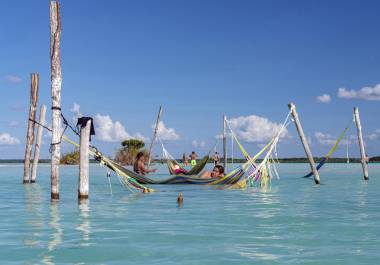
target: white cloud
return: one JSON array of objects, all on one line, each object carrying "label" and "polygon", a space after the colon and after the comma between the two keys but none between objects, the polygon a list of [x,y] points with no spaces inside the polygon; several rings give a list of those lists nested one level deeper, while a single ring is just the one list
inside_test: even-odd
[{"label": "white cloud", "polygon": [[11,136],[9,133],[1,133],[0,136],[0,145],[13,145],[20,144],[20,143],[19,139],[16,138]]},{"label": "white cloud", "polygon": [[118,142],[127,139],[135,138],[140,139],[145,141],[147,138],[142,135],[143,134],[138,133],[132,136],[132,135],[128,133],[123,125],[118,121],[113,122],[113,121],[109,115],[105,115],[97,114],[95,117],[94,121],[96,136],[98,140],[108,142]]},{"label": "white cloud", "polygon": [[158,130],[157,134],[160,139],[163,140],[176,140],[180,139],[180,136],[176,133],[174,128],[166,128],[165,124],[161,121],[160,121],[158,125]]},{"label": "white cloud", "polygon": [[376,129],[375,132],[372,133],[367,136],[366,137],[370,140],[375,140],[379,138],[380,134],[380,129]]},{"label": "white cloud", "polygon": [[145,142],[149,140],[150,139],[146,137],[140,133],[137,133],[133,135],[134,140],[135,139],[138,139],[144,141]]},{"label": "white cloud", "polygon": [[20,83],[22,82],[22,78],[18,76],[14,75],[8,75],[4,77],[6,78],[5,79],[10,83]]},{"label": "white cloud", "polygon": [[196,148],[198,147],[203,148],[207,147],[206,146],[206,142],[205,141],[201,141],[193,140],[192,142],[192,146]]},{"label": "white cloud", "polygon": [[122,124],[118,121],[113,122],[110,116],[108,115],[102,115],[98,114],[95,116],[95,120],[94,122],[96,127],[95,132],[96,130],[97,139],[107,142],[116,142],[131,138],[131,135],[127,132]]},{"label": "white cloud", "polygon": [[348,99],[354,99],[373,100],[380,100],[380,84],[378,84],[373,87],[364,87],[359,90],[355,90],[351,89],[352,90],[348,90],[345,88],[339,88],[338,93],[338,97]]},{"label": "white cloud", "polygon": [[75,124],[76,124],[78,118],[82,117],[83,115],[80,110],[80,105],[74,102],[73,107],[69,110],[75,115],[72,118]]},{"label": "white cloud", "polygon": [[25,105],[21,103],[16,103],[18,104],[14,104],[11,108],[11,110],[16,111],[22,111],[26,110],[26,105]]},{"label": "white cloud", "polygon": [[315,137],[317,141],[319,144],[331,146],[335,144],[336,140],[333,136],[329,134],[325,134],[321,132],[316,132],[315,135]]},{"label": "white cloud", "polygon": [[375,133],[373,133],[369,135],[366,137],[370,140],[374,140],[378,138],[378,135]]},{"label": "white cloud", "polygon": [[[323,145],[332,146],[335,144],[338,138],[333,136],[329,134],[325,134],[321,132],[316,132],[315,135],[315,137],[318,143]],[[346,139],[342,139],[340,143],[345,144],[351,144],[351,141]]]},{"label": "white cloud", "polygon": [[317,96],[317,102],[322,103],[330,103],[331,101],[331,96],[327,94],[322,94],[324,95]]},{"label": "white cloud", "polygon": [[[248,142],[262,143],[267,141],[274,137],[278,133],[282,126],[282,124],[273,122],[266,118],[254,115],[248,116],[243,116],[235,118],[229,120],[229,124],[232,129],[239,139]],[[283,138],[290,138],[290,135],[287,129],[285,128],[280,136]]]},{"label": "white cloud", "polygon": [[219,134],[215,135],[215,138],[218,139],[223,139],[223,134]]},{"label": "white cloud", "polygon": [[9,125],[11,127],[16,127],[20,126],[20,122],[14,120],[10,122]]},{"label": "white cloud", "polygon": [[357,136],[353,134],[352,133],[349,137],[350,140],[357,140]]}]

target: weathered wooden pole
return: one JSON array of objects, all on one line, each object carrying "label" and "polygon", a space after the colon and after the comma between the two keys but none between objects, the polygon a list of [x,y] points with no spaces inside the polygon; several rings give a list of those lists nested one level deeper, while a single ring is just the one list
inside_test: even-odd
[{"label": "weathered wooden pole", "polygon": [[35,121],[37,106],[38,95],[39,83],[39,75],[35,73],[31,73],[31,86],[30,101],[29,116],[27,133],[25,153],[24,160],[24,166],[23,183],[29,183],[30,173],[30,161],[32,153],[32,148],[34,140],[34,135]]},{"label": "weathered wooden pole", "polygon": [[36,181],[37,174],[37,170],[40,154],[40,149],[42,140],[43,128],[41,125],[45,125],[46,106],[45,105],[41,105],[40,111],[39,122],[37,129],[37,134],[34,152],[34,156],[31,173],[31,183],[35,183]]},{"label": "weathered wooden pole", "polygon": [[151,154],[154,143],[158,132],[158,128],[159,124],[162,111],[162,106],[160,106],[159,109],[158,115],[156,121],[155,127],[152,139],[149,150],[149,155],[147,168],[148,166],[148,169],[151,162]]},{"label": "weathered wooden pole", "polygon": [[87,199],[89,194],[89,143],[91,123],[91,120],[88,120],[85,127],[81,127],[80,134],[80,152],[79,156],[80,160],[79,170],[78,191],[78,198],[79,200],[83,199]]},{"label": "weathered wooden pole", "polygon": [[363,172],[364,179],[367,180],[369,179],[368,170],[368,164],[367,166],[368,159],[366,154],[365,151],[364,143],[362,133],[362,128],[360,120],[359,111],[359,110],[356,106],[354,109],[355,124],[356,122],[358,140],[361,156],[361,161]]},{"label": "weathered wooden pole", "polygon": [[227,118],[225,114],[223,117],[223,151],[224,163],[224,167],[226,171],[227,169],[227,141],[226,130],[226,126]]},{"label": "weathered wooden pole", "polygon": [[52,106],[52,128],[51,159],[51,199],[59,200],[59,170],[60,156],[61,116],[61,93],[62,75],[61,71],[60,48],[61,25],[59,7],[58,1],[50,1],[50,46],[51,68],[51,84]]},{"label": "weathered wooden pole", "polygon": [[293,103],[289,103],[288,106],[290,110],[296,126],[296,128],[302,143],[310,164],[311,170],[312,171],[314,176],[314,180],[316,184],[320,184],[320,179],[318,171],[316,167],[315,162],[313,157],[308,143],[303,131],[296,109],[295,105]]}]

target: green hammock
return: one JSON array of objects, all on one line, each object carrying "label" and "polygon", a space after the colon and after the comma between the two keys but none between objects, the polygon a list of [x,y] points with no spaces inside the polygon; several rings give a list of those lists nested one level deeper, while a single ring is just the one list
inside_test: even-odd
[{"label": "green hammock", "polygon": [[[151,192],[154,190],[144,186],[131,176],[124,171],[121,166],[109,158],[105,156],[98,150],[95,147],[91,146],[89,150],[89,153],[94,156],[95,159],[112,170],[120,177],[121,183],[129,188],[134,189],[140,190],[144,192]],[[71,144],[79,148],[79,144],[69,139],[69,138],[63,134],[62,139]]]},{"label": "green hammock", "polygon": [[189,176],[181,175],[177,175],[161,180],[157,180],[153,179],[146,175],[140,175],[120,165],[113,161],[112,162],[112,167],[116,168],[120,171],[125,175],[135,180],[141,184],[185,184],[208,185],[231,185],[237,183],[242,177],[245,173],[249,167],[248,162],[242,165],[232,171],[223,178],[201,178],[196,175]]},{"label": "green hammock", "polygon": [[112,160],[112,165],[122,172],[126,175],[134,179],[141,184],[209,184],[220,178],[200,178],[199,176],[195,175],[188,176],[182,175],[178,175],[172,176],[166,179],[161,180],[153,179],[146,175],[141,175],[134,172],[128,169],[113,161]]},{"label": "green hammock", "polygon": [[[207,163],[209,158],[208,154],[207,156],[205,156],[193,167],[188,171],[185,173],[180,175],[196,175],[200,173],[203,170]],[[176,175],[174,168],[175,165],[177,165],[181,170],[186,171],[186,170],[181,167],[178,162],[174,159],[167,158],[166,161],[168,168],[169,171],[171,175]]]}]

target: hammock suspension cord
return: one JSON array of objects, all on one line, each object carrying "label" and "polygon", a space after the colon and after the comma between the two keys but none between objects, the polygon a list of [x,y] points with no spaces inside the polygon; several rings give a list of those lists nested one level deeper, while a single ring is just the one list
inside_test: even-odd
[{"label": "hammock suspension cord", "polygon": [[276,147],[282,134],[285,129],[291,122],[290,117],[291,112],[289,112],[276,136],[272,138],[272,140],[266,145],[270,147],[261,163],[256,167],[254,171],[245,178],[238,182],[235,187],[243,188],[249,186],[253,186],[255,182],[261,179],[260,183],[262,187],[267,187],[274,175],[278,177],[278,173],[275,167],[274,159],[272,154]]},{"label": "hammock suspension cord", "polygon": [[[355,120],[350,120],[344,130],[338,138],[334,145],[331,148],[327,154],[316,167],[318,171],[328,160],[329,160],[337,148],[339,144],[344,137],[347,132],[354,121]],[[306,175],[302,177],[307,178],[308,178],[312,176],[313,174],[314,173],[310,172]],[[348,146],[347,149],[348,151]]]}]

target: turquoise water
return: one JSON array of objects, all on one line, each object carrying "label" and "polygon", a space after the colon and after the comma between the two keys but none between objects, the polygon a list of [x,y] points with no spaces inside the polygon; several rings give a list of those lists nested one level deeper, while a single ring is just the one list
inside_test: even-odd
[{"label": "turquoise water", "polygon": [[[156,192],[148,195],[132,194],[119,185],[117,178],[112,178],[112,196],[104,169],[96,165],[91,166],[90,198],[87,203],[77,204],[77,180],[78,168],[73,166],[61,167],[61,200],[57,203],[50,203],[50,169],[48,165],[41,165],[37,184],[22,185],[22,165],[0,165],[0,264],[378,264],[380,260],[380,164],[370,164],[370,182],[362,181],[360,164],[328,164],[321,170],[321,178],[324,185],[314,186],[313,181],[299,178],[309,169],[307,164],[281,164],[279,168],[281,180],[273,180],[271,189],[266,191],[217,190],[209,187],[188,185],[155,186]],[[176,198],[180,191],[184,196],[183,207],[177,207]],[[159,177],[163,177],[164,167],[160,166]]]}]

